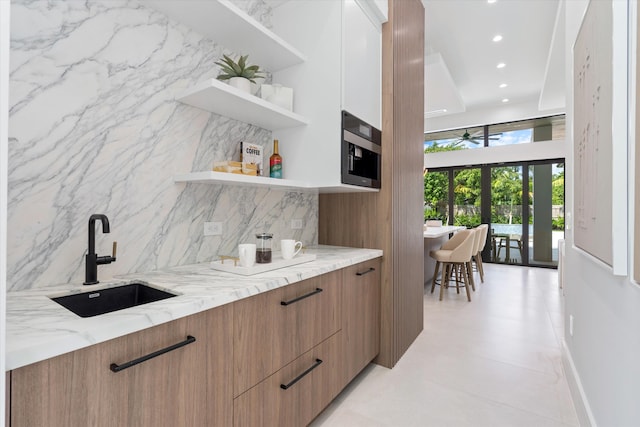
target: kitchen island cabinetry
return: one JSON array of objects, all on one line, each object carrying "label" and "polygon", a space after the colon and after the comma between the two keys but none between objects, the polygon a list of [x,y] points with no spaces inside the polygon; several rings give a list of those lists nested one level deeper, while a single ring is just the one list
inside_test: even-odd
[{"label": "kitchen island cabinetry", "polygon": [[[71,427],[76,426],[146,426],[211,425],[222,426],[231,425],[232,415],[231,366],[231,333],[232,309],[230,304],[82,349],[11,371],[11,427],[29,426]],[[187,340],[191,336],[195,341],[181,347],[117,372],[111,371],[112,364],[122,365],[128,362]]]},{"label": "kitchen island cabinetry", "polygon": [[344,343],[344,365],[345,377],[347,384],[379,354],[380,337],[380,259],[375,259],[343,269],[343,325],[342,332]]}]

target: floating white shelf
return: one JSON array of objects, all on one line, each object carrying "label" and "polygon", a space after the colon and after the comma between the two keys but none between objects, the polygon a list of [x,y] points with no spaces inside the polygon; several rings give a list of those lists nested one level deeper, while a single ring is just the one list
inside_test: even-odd
[{"label": "floating white shelf", "polygon": [[287,42],[233,4],[227,0],[143,0],[143,3],[186,25],[199,33],[208,37],[239,55],[249,55],[249,62],[272,72],[305,62],[306,57]]},{"label": "floating white shelf", "polygon": [[200,172],[193,172],[174,176],[174,182],[179,183],[197,183],[212,184],[221,183],[254,186],[260,186],[283,189],[306,190],[311,190],[316,191],[317,189],[306,182],[286,179],[279,179],[257,176],[253,176],[229,173],[209,171],[204,171]]},{"label": "floating white shelf", "polygon": [[176,99],[186,104],[244,122],[256,125],[267,130],[273,130],[307,125],[309,121],[304,117],[248,93],[244,92],[216,79],[210,79],[197,85]]},{"label": "floating white shelf", "polygon": [[318,191],[322,193],[364,192],[379,192],[379,189],[374,189],[350,185],[340,184],[333,186],[317,186],[307,182],[287,179],[277,179],[259,176],[253,176],[229,173],[209,171],[202,171],[200,172],[193,172],[174,176],[174,183],[226,184],[249,186],[260,186],[286,190],[288,189],[293,190]]}]

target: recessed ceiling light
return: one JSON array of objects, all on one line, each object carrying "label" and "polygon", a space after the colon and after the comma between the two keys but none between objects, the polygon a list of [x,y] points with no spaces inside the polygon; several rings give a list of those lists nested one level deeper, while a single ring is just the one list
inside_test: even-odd
[{"label": "recessed ceiling light", "polygon": [[501,102],[505,103],[509,102],[509,99],[507,98],[505,98],[501,100],[503,101]]},{"label": "recessed ceiling light", "polygon": [[504,88],[508,86],[506,83],[503,83],[499,85],[499,88]]},{"label": "recessed ceiling light", "polygon": [[487,3],[492,4],[496,2],[498,0],[487,0]]},{"label": "recessed ceiling light", "polygon": [[498,34],[499,35],[495,35],[492,40],[494,42],[498,42],[502,40],[503,38],[502,36]]},{"label": "recessed ceiling light", "polygon": [[499,63],[498,65],[497,63],[497,68],[500,69],[505,67],[507,65],[504,63]]}]

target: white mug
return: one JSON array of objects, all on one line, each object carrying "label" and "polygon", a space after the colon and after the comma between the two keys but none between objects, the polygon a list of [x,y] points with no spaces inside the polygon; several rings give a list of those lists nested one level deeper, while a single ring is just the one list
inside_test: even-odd
[{"label": "white mug", "polygon": [[250,267],[254,265],[256,260],[256,244],[241,244],[238,246],[239,258],[240,266],[245,267]]},{"label": "white mug", "polygon": [[283,259],[287,260],[293,258],[301,250],[303,245],[301,241],[296,241],[293,239],[285,239],[281,241],[281,250]]}]

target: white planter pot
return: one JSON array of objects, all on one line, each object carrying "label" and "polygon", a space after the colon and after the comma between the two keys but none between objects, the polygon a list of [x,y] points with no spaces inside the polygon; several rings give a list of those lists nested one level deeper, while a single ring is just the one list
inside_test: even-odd
[{"label": "white planter pot", "polygon": [[251,93],[251,82],[247,79],[243,77],[233,77],[229,79],[229,85],[247,93]]},{"label": "white planter pot", "polygon": [[260,90],[264,80],[264,78],[259,77],[255,77],[254,80],[257,83],[251,83],[251,88],[250,93],[257,96],[259,90]]}]

